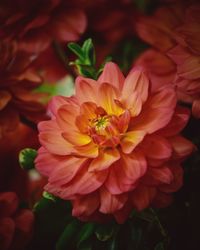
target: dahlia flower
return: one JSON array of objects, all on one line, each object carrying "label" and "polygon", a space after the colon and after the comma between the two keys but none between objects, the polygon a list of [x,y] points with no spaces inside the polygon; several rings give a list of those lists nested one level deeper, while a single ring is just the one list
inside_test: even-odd
[{"label": "dahlia flower", "polygon": [[86,17],[83,11],[73,5],[72,1],[58,0],[52,0],[48,1],[44,0],[32,0],[28,1],[24,0],[17,0],[15,1],[10,0],[6,1],[2,1],[0,12],[0,38],[9,41],[14,40],[18,42],[20,49],[25,51],[38,53],[47,49],[53,40],[61,42],[73,41],[77,40],[84,31],[86,27]]},{"label": "dahlia flower", "polygon": [[44,119],[45,115],[45,107],[39,101],[39,96],[31,91],[41,84],[41,77],[31,68],[31,64],[33,60],[29,54],[22,52],[17,51],[16,43],[12,43],[0,42],[0,54],[1,58],[0,67],[0,129],[0,138],[4,136],[8,132],[14,130],[19,124],[19,116],[23,116],[33,121]]},{"label": "dahlia flower", "polygon": [[125,79],[118,66],[111,62],[106,64],[102,73],[97,81],[88,78],[78,77],[75,83],[75,95],[71,97],[58,96],[53,98],[48,109],[52,120],[40,122],[38,126],[39,130],[39,139],[42,146],[35,161],[36,167],[40,173],[48,177],[48,183],[45,187],[46,191],[66,200],[70,200],[73,205],[72,215],[87,220],[99,215],[113,216],[120,223],[126,220],[132,209],[141,210],[151,205],[162,207],[168,205],[171,201],[171,193],[176,191],[181,187],[183,171],[181,167],[181,161],[193,151],[193,144],[179,134],[188,121],[189,113],[188,109],[177,106],[176,92],[172,86],[164,87],[155,92],[151,92],[151,85],[144,71],[140,68],[134,68]]},{"label": "dahlia flower", "polygon": [[0,242],[1,250],[18,249],[24,249],[25,246],[30,239],[32,234],[33,225],[34,219],[33,213],[30,210],[26,209],[19,209],[19,200],[16,194],[12,192],[4,192],[0,193]]},{"label": "dahlia flower", "polygon": [[[152,62],[157,60],[159,56],[159,60],[162,64],[158,67],[167,73],[169,69],[174,67],[174,78],[172,72],[171,77],[167,80],[165,74],[160,80],[160,87],[164,84],[173,84],[177,89],[178,98],[181,102],[190,103],[192,104],[192,113],[196,118],[200,118],[200,66],[199,62],[200,58],[200,48],[199,44],[200,38],[200,34],[199,30],[200,22],[199,15],[200,5],[196,3],[198,1],[191,1],[191,3],[181,2],[164,7],[158,9],[153,16],[144,17],[140,17],[136,26],[137,32],[141,38],[152,45],[153,47],[158,49],[160,52],[146,52],[139,59],[140,63],[138,64],[143,65],[148,60],[148,65],[154,66]],[[162,76],[162,73],[155,73],[152,66],[151,69],[147,68],[150,74],[154,77]],[[163,55],[159,55],[162,51]]]}]

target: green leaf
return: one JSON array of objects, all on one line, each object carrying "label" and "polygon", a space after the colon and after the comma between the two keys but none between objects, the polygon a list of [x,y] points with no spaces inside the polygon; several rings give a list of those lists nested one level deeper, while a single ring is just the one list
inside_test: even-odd
[{"label": "green leaf", "polygon": [[77,249],[80,250],[92,250],[92,241],[89,239],[85,241],[80,243],[80,244]]},{"label": "green leaf", "polygon": [[88,223],[84,225],[83,226],[80,231],[77,238],[78,239],[77,246],[79,247],[81,243],[89,238],[90,238],[90,235],[91,237],[93,233],[95,228],[95,224],[93,223]]},{"label": "green leaf", "polygon": [[72,239],[75,234],[79,231],[79,227],[80,223],[78,220],[74,219],[71,223],[67,225],[57,242],[56,246],[56,250],[64,250],[68,249],[68,246],[72,243]]},{"label": "green leaf", "polygon": [[113,235],[115,231],[115,228],[113,224],[107,224],[105,225],[99,225],[95,231],[96,236],[98,239],[98,240],[102,241],[106,241],[110,239]]},{"label": "green leaf", "polygon": [[86,40],[83,45],[82,48],[83,51],[85,56],[85,64],[88,65],[86,64],[93,66],[95,65],[96,61],[95,53],[93,43],[91,38],[90,38]]},{"label": "green leaf", "polygon": [[43,195],[44,198],[51,200],[55,202],[56,201],[56,197],[53,195],[45,191],[44,191],[42,195]]},{"label": "green leaf", "polygon": [[34,168],[34,161],[37,155],[37,151],[34,149],[30,148],[26,148],[22,150],[21,150],[19,154],[19,160],[20,166],[24,169],[28,170]]},{"label": "green leaf", "polygon": [[83,50],[82,49],[77,43],[72,43],[74,42],[68,44],[68,48],[73,52],[75,53],[73,54],[76,54],[81,60],[82,61],[84,62],[85,59]]}]

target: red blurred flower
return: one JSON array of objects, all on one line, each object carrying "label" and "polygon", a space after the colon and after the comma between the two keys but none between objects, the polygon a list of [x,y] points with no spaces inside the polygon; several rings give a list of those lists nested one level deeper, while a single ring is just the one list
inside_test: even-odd
[{"label": "red blurred flower", "polygon": [[82,33],[85,29],[86,25],[86,18],[84,12],[77,8],[73,7],[73,4],[68,3],[68,1],[56,0],[49,0],[51,1],[43,0],[33,0],[29,1],[23,0],[19,0],[13,1],[8,0],[1,2],[0,22],[1,26],[0,33],[1,38],[8,40],[17,40],[20,49],[30,52],[38,52],[42,51],[48,47],[53,40],[64,42],[77,40]]},{"label": "red blurred flower", "polygon": [[[161,76],[160,81],[160,86],[166,83],[166,77],[169,77],[168,82],[176,86],[178,95],[180,101],[188,103],[192,103],[192,111],[194,116],[198,118],[200,117],[200,83],[199,85],[200,77],[200,44],[199,46],[200,38],[200,31],[199,33],[200,21],[199,14],[200,8],[200,4],[192,4],[188,2],[187,3],[183,1],[178,3],[169,5],[169,6],[158,9],[156,13],[152,16],[140,18],[137,25],[137,31],[141,38],[166,54],[161,55],[159,52],[146,52],[139,60],[139,64],[145,66],[151,75],[157,76]],[[166,73],[164,77],[153,69],[153,62],[158,61],[158,56],[162,62],[159,68]],[[174,67],[174,79],[172,80],[172,70],[168,76],[167,75],[168,69]],[[144,65],[148,59],[149,65]],[[194,3],[197,1],[191,1]],[[170,64],[170,59],[172,60]]]},{"label": "red blurred flower", "polygon": [[30,55],[23,52],[17,52],[16,45],[7,43],[0,43],[0,54],[1,58],[0,67],[0,99],[1,97],[0,106],[0,138],[7,132],[11,131],[17,127],[19,123],[19,116],[22,116],[33,121],[37,121],[44,118],[45,111],[45,107],[38,101],[38,94],[34,94],[32,91],[41,84],[41,78],[37,75],[35,71],[30,68],[33,59]]},{"label": "red blurred flower", "polygon": [[157,206],[167,206],[171,200],[170,193],[177,191],[182,186],[182,169],[179,163],[193,151],[193,144],[179,134],[187,122],[189,115],[188,109],[176,106],[176,97],[175,90],[170,86],[161,89],[153,93],[148,79],[141,69],[133,69],[125,79],[117,66],[112,63],[107,63],[102,74],[97,81],[79,76],[76,81],[76,95],[70,98],[58,96],[54,98],[50,104],[51,120],[39,123],[39,138],[42,145],[36,159],[36,167],[44,175],[48,177],[48,183],[45,188],[49,192],[64,199],[71,200],[73,205],[73,215],[83,219],[87,219],[98,214],[113,215],[118,222],[123,222],[128,216],[132,208],[141,210],[153,204]]},{"label": "red blurred flower", "polygon": [[30,210],[26,209],[20,209],[19,206],[19,202],[18,198],[16,194],[12,192],[2,192],[4,193],[0,193],[0,242],[1,250],[14,250],[23,249],[31,238],[33,226],[34,218],[33,214]]}]

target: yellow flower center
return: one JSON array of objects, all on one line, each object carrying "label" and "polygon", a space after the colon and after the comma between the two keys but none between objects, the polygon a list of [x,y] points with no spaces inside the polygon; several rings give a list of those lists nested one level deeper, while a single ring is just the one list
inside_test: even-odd
[{"label": "yellow flower center", "polygon": [[100,117],[94,120],[93,121],[93,127],[95,127],[95,130],[98,131],[105,129],[108,124],[109,120],[107,116],[103,116],[105,117]]}]

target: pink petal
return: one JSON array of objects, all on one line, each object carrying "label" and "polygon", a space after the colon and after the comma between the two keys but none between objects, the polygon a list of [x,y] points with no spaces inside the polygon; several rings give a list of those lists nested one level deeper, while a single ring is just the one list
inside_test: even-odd
[{"label": "pink petal", "polygon": [[[64,185],[70,182],[81,168],[86,164],[87,159],[85,158],[80,158],[71,156],[67,156],[61,160],[63,161],[58,162],[56,165],[55,164],[51,171],[50,176],[48,181],[52,184],[55,185],[60,185],[58,186]],[[53,162],[52,163],[53,165]]]},{"label": "pink petal", "polygon": [[136,68],[132,70],[126,78],[124,84],[122,92],[122,100],[126,100],[133,92],[136,92],[140,97],[143,104],[146,100],[147,100],[148,96],[149,80],[148,79],[141,68]]},{"label": "pink petal", "polygon": [[141,146],[143,151],[148,158],[159,159],[167,159],[171,156],[172,150],[171,146],[167,139],[166,139],[163,137],[156,135],[148,135],[150,136],[146,136]]},{"label": "pink petal", "polygon": [[46,185],[45,189],[51,193],[57,195],[63,199],[73,199],[79,195],[85,195],[93,192],[99,188],[100,187],[101,187],[107,177],[108,172],[107,170],[103,170],[97,173],[95,172],[88,172],[88,168],[89,162],[87,161],[84,165],[77,173],[71,182],[70,182],[66,185],[62,185],[61,187],[53,185],[50,183]]},{"label": "pink petal", "polygon": [[159,92],[149,98],[149,99],[145,104],[142,111],[139,116],[134,119],[133,120],[130,125],[130,129],[133,130],[143,130],[151,134],[152,133],[164,127],[168,124],[171,119],[173,114],[174,114],[174,109],[176,105],[177,97],[176,99],[176,94],[173,88],[165,88]]},{"label": "pink petal", "polygon": [[50,153],[43,147],[42,147],[40,148],[39,148],[37,156],[35,160],[35,166],[38,171],[43,175],[45,176],[49,176],[52,171],[54,170],[55,166],[59,168],[61,166],[62,166],[66,157],[67,156],[60,156],[54,155]]},{"label": "pink petal", "polygon": [[91,161],[88,171],[91,172],[96,171],[100,171],[105,169],[109,167],[120,158],[120,155],[118,150],[113,148],[114,149],[108,149],[110,148],[100,151],[100,153],[98,157]]},{"label": "pink petal", "polygon": [[121,71],[117,65],[115,63],[109,62],[108,64],[107,62],[102,73],[98,79],[98,82],[101,83],[105,82],[110,84],[117,88],[117,89],[121,90],[125,79]]},{"label": "pink petal", "polygon": [[123,136],[121,140],[121,147],[123,152],[127,154],[131,153],[134,149],[143,139],[146,133],[145,131],[135,130],[134,131],[126,132]]},{"label": "pink petal", "polygon": [[92,102],[97,103],[97,94],[98,84],[97,82],[93,80],[88,78],[84,78],[80,76],[76,78],[75,85],[75,91],[77,99],[78,100],[80,104],[86,102]]},{"label": "pink petal", "polygon": [[150,205],[156,194],[156,189],[153,187],[148,186],[144,186],[140,185],[134,190],[130,196],[133,205],[136,209],[140,211],[144,209]]},{"label": "pink petal", "polygon": [[99,206],[100,202],[99,198],[99,194],[96,192],[88,195],[80,196],[81,197],[71,201],[73,205],[72,216],[78,217],[81,216],[89,216],[96,211]]},{"label": "pink petal", "polygon": [[62,132],[54,120],[50,120],[52,121],[44,121],[39,123],[38,126],[39,132],[40,130],[39,137],[40,143],[51,153],[59,155],[67,155],[72,152],[72,144],[71,144],[65,140],[62,136]]},{"label": "pink petal", "polygon": [[181,136],[175,136],[170,138],[169,139],[169,140],[172,146],[174,152],[173,153],[173,158],[178,159],[184,158],[185,157],[189,155],[194,151],[195,147],[190,141]]},{"label": "pink petal", "polygon": [[[154,185],[154,180],[158,181],[160,183],[165,183],[170,184],[173,180],[174,177],[173,174],[170,169],[166,166],[158,168],[149,168],[145,177],[149,178],[148,185]],[[144,183],[147,184],[147,181]]]},{"label": "pink petal", "polygon": [[118,162],[111,167],[109,175],[105,183],[106,186],[110,193],[114,194],[118,194],[132,190],[137,186],[137,182],[141,176],[142,177],[145,174],[147,165],[145,159],[142,154],[139,153],[135,153],[129,156],[127,155],[122,155],[122,160]]},{"label": "pink petal", "polygon": [[169,184],[164,184],[159,187],[159,190],[163,191],[161,192],[170,193],[178,191],[182,186],[183,184],[183,169],[182,167],[178,165],[170,164],[170,169],[172,172],[174,176],[173,181]]},{"label": "pink petal", "polygon": [[123,207],[128,198],[127,194],[112,195],[107,189],[102,187],[100,190],[100,206],[99,211],[106,214],[111,214],[115,212]]},{"label": "pink petal", "polygon": [[79,107],[75,105],[69,104],[65,104],[57,110],[57,118],[56,120],[58,125],[63,131],[76,130],[77,130],[75,123],[76,117],[79,113]]},{"label": "pink petal", "polygon": [[70,97],[58,96],[54,96],[51,100],[49,104],[49,108],[48,106],[50,112],[54,115],[56,116],[58,109],[63,105],[70,103],[70,104],[75,102],[75,101],[74,97]]},{"label": "pink petal", "polygon": [[180,107],[182,106],[177,106],[174,114],[171,120],[167,126],[163,128],[158,132],[160,136],[161,135],[167,137],[176,135],[177,134],[183,130],[183,129],[186,125],[189,119],[190,115],[190,111],[188,108]]}]

